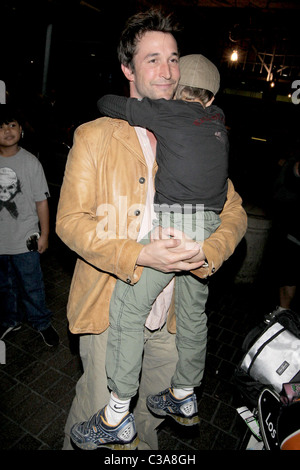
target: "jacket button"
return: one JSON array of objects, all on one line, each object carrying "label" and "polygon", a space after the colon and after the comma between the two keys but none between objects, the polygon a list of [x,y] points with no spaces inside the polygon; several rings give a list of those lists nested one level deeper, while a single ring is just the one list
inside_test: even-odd
[{"label": "jacket button", "polygon": [[145,182],[145,178],[144,177],[140,177],[139,179],[139,183],[144,184]]},{"label": "jacket button", "polygon": [[140,215],[140,210],[137,210],[133,213],[137,216]]},{"label": "jacket button", "polygon": [[129,278],[127,278],[126,281],[129,285],[131,283],[131,279]]}]

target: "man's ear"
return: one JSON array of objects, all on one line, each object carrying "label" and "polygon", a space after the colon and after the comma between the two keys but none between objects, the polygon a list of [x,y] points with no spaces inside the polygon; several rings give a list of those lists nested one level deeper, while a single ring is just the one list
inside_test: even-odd
[{"label": "man's ear", "polygon": [[132,70],[128,67],[122,64],[121,65],[121,69],[123,73],[129,82],[135,81],[134,80],[134,74]]}]

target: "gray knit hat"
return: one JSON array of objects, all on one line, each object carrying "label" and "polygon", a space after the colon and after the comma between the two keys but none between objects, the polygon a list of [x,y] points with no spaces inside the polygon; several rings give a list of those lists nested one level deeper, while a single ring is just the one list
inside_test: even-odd
[{"label": "gray knit hat", "polygon": [[180,58],[180,69],[181,77],[179,81],[179,85],[189,86],[192,87],[205,89],[211,91],[215,96],[218,91],[220,86],[220,75],[218,70],[216,66],[209,60],[202,55],[196,54],[191,54]]}]

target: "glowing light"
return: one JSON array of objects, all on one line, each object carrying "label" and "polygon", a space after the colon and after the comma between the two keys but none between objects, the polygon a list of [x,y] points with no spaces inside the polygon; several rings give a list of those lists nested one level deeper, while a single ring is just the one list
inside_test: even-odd
[{"label": "glowing light", "polygon": [[263,142],[267,142],[267,140],[265,138],[251,137],[252,140],[262,141]]},{"label": "glowing light", "polygon": [[231,55],[231,61],[236,62],[238,59],[238,52],[235,50],[234,50]]}]

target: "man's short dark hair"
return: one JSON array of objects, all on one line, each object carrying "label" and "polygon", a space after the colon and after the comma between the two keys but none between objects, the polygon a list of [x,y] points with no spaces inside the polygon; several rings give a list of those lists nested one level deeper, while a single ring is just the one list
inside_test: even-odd
[{"label": "man's short dark hair", "polygon": [[129,18],[121,35],[121,36],[118,48],[118,56],[120,63],[134,70],[133,59],[136,53],[136,48],[139,41],[145,33],[155,31],[172,34],[177,42],[178,40],[178,36],[181,31],[181,28],[172,13],[165,13],[160,9],[153,8],[145,12],[140,12]]}]

